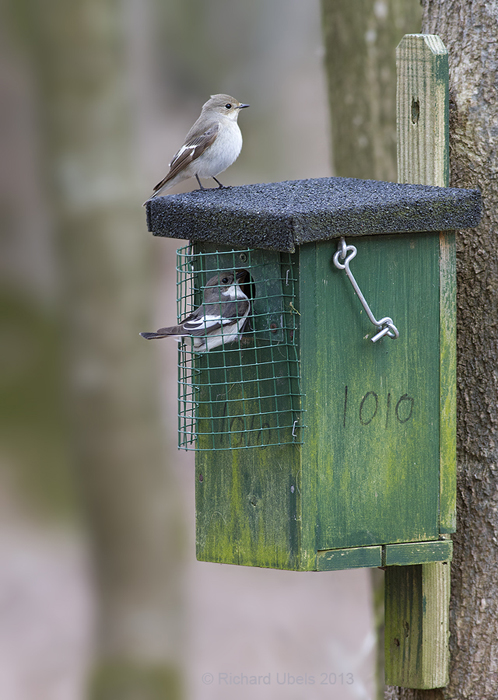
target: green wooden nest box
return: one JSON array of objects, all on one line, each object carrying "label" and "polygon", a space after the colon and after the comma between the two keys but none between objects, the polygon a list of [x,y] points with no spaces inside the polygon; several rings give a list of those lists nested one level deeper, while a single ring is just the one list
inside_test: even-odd
[{"label": "green wooden nest box", "polygon": [[[242,338],[201,354],[194,352],[189,342],[180,343],[180,445],[196,449],[197,558],[206,561],[295,570],[323,570],[415,564],[451,559],[450,533],[455,530],[456,470],[455,443],[456,356],[455,343],[455,229],[474,227],[481,216],[479,191],[339,178],[325,178],[200,191],[152,199],[147,203],[148,228],[155,235],[189,240],[192,244],[178,252],[180,316],[199,304],[208,278],[220,271],[247,269],[251,313]],[[344,270],[346,259],[357,289]]]}]

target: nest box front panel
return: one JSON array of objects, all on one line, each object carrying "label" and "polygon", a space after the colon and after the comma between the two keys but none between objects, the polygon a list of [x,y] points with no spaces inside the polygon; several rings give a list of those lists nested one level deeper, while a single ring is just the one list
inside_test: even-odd
[{"label": "nest box front panel", "polygon": [[300,253],[300,300],[302,389],[305,396],[305,424],[303,454],[303,517],[314,523],[317,550],[430,540],[439,538],[440,339],[439,270],[439,237],[432,234],[396,235],[354,238],[359,253],[350,265],[356,280],[376,317],[390,316],[399,331],[399,339],[385,337],[375,343],[370,340],[376,330],[369,320],[345,273],[333,267],[332,257],[337,245],[328,242],[302,246]]},{"label": "nest box front panel", "polygon": [[[299,387],[296,298],[298,273],[295,256],[267,251],[233,251],[220,246],[196,245],[191,264],[196,270],[194,282],[200,290],[215,271],[241,269],[247,270],[249,281],[242,289],[251,298],[251,312],[240,341],[225,344],[209,352],[191,357],[195,381],[196,468],[197,558],[202,560],[247,565],[294,569],[299,567],[300,518],[300,484],[301,397]],[[200,301],[198,296],[193,302],[194,306]]]}]

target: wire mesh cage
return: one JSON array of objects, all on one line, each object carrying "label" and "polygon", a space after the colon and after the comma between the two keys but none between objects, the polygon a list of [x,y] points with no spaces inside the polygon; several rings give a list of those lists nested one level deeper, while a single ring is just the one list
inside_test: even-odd
[{"label": "wire mesh cage", "polygon": [[[179,400],[178,447],[188,450],[234,450],[302,442],[301,403],[297,336],[299,313],[294,304],[296,298],[295,255],[257,250],[221,250],[203,243],[201,252],[198,247],[188,246],[177,250],[177,311],[180,322],[202,305],[204,322],[194,338],[183,338],[179,344],[178,381]],[[217,316],[228,316],[231,320],[220,327],[213,319]],[[234,289],[239,297],[233,301]]]}]

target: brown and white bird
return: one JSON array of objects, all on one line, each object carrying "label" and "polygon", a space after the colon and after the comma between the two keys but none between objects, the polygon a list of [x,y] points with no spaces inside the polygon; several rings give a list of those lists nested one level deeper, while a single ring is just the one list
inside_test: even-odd
[{"label": "brown and white bird", "polygon": [[144,332],[139,334],[147,340],[170,337],[179,342],[184,338],[192,338],[195,353],[207,352],[221,345],[231,343],[239,338],[245,326],[250,309],[250,302],[247,296],[242,290],[240,285],[248,281],[248,274],[246,270],[238,270],[235,275],[231,272],[223,272],[209,279],[204,289],[203,304],[185,318],[179,325],[160,329],[156,332]]},{"label": "brown and white bird", "polygon": [[218,183],[219,187],[224,187],[215,177],[233,164],[240,154],[242,146],[242,135],[237,122],[240,110],[249,106],[226,94],[217,94],[212,96],[203,106],[199,117],[186,136],[184,143],[175,155],[169,165],[170,169],[166,176],[155,187],[150,199],[188,178],[195,177],[201,189],[204,189],[199,178],[212,178]]}]

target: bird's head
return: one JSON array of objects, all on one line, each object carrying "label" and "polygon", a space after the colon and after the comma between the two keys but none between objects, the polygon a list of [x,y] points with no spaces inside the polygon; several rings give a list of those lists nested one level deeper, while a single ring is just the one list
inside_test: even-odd
[{"label": "bird's head", "polygon": [[238,270],[234,272],[221,272],[217,275],[209,279],[204,290],[204,300],[211,301],[222,296],[230,299],[243,298],[246,296],[240,289],[240,284],[246,284],[249,280],[249,273],[245,270]]},{"label": "bird's head", "polygon": [[242,103],[232,96],[225,94],[217,94],[211,96],[211,98],[203,105],[202,112],[205,113],[217,114],[228,118],[236,122],[240,111],[240,110],[249,106],[249,104]]}]

